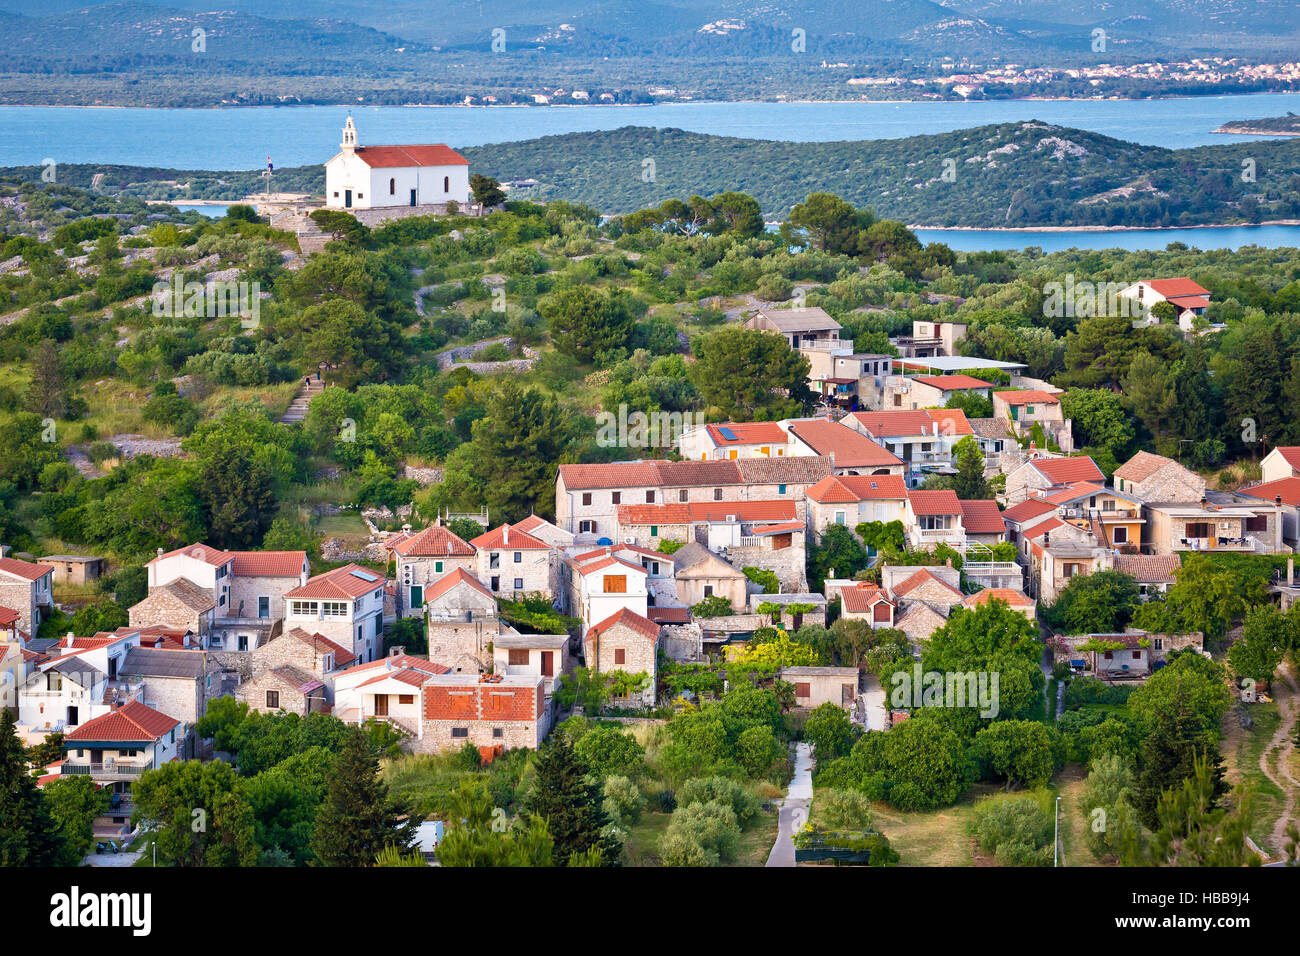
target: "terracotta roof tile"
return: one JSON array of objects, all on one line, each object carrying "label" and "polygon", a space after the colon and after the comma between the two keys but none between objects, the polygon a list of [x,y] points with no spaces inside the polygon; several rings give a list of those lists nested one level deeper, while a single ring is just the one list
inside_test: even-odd
[{"label": "terracotta roof tile", "polygon": [[796,518],[796,503],[792,500],[753,500],[747,501],[696,502],[649,505],[621,505],[617,507],[618,522],[623,525],[668,525],[698,522],[723,521],[733,516],[740,522],[767,522],[788,521]]},{"label": "terracotta roof tile", "polygon": [[870,467],[887,467],[901,465],[902,461],[889,451],[869,438],[839,423],[821,419],[790,421],[789,431],[819,454],[833,456],[835,468]]},{"label": "terracotta roof tile", "polygon": [[960,504],[963,516],[963,527],[967,533],[980,534],[1004,534],[1006,530],[1005,524],[1002,519],[1002,514],[994,500],[960,500]]},{"label": "terracotta roof tile", "polygon": [[183,555],[217,567],[221,566],[232,560],[232,555],[220,549],[213,548],[200,542],[180,548],[156,557],[146,564],[153,564],[172,557]]},{"label": "terracotta roof tile", "polygon": [[309,578],[305,584],[286,592],[284,597],[294,599],[355,599],[373,591],[382,589],[385,581],[384,575],[355,564],[350,564]]},{"label": "terracotta roof tile", "polygon": [[1167,464],[1176,464],[1172,459],[1144,451],[1140,451],[1114,471],[1114,477],[1135,482],[1142,482],[1153,475]]},{"label": "terracotta roof tile", "polygon": [[1054,505],[1041,498],[1030,498],[1026,500],[1008,508],[1000,514],[1003,520],[1018,523],[1022,523],[1045,514],[1053,513],[1057,509]]},{"label": "terracotta roof tile", "polygon": [[468,165],[468,160],[445,144],[426,144],[424,145],[387,145],[356,147],[355,156],[371,168],[404,168],[408,167]]},{"label": "terracotta roof tile", "polygon": [[474,548],[447,528],[440,525],[432,525],[424,529],[408,536],[393,546],[393,550],[405,557],[426,557],[469,556],[475,553]]},{"label": "terracotta roof tile", "polygon": [[897,602],[891,599],[888,593],[882,588],[862,582],[850,587],[844,587],[840,589],[843,610],[854,613],[863,613],[868,611],[876,604],[882,601],[893,607],[897,607]]},{"label": "terracotta roof tile", "polygon": [[1279,495],[1283,504],[1291,506],[1300,506],[1300,478],[1294,477],[1289,477],[1258,484],[1239,490],[1237,494],[1273,502]]},{"label": "terracotta roof tile", "polygon": [[426,604],[439,598],[460,584],[464,584],[495,600],[492,592],[473,575],[462,568],[456,568],[425,589],[424,600]]},{"label": "terracotta roof tile", "polygon": [[986,604],[995,599],[1000,600],[1013,607],[1022,607],[1033,606],[1035,602],[1030,598],[1018,590],[1001,588],[986,588],[965,598],[963,603],[972,607]]},{"label": "terracotta roof tile", "polygon": [[587,490],[613,488],[659,487],[660,483],[657,460],[596,464],[561,464],[558,469],[558,474],[567,490]]},{"label": "terracotta roof tile", "polygon": [[915,515],[951,515],[963,513],[963,508],[955,492],[951,490],[915,490],[908,492],[907,498]]},{"label": "terracotta roof tile", "polygon": [[236,551],[226,553],[234,558],[233,575],[247,577],[297,577],[302,574],[306,561],[306,551]]},{"label": "terracotta roof tile", "polygon": [[[706,430],[716,445],[722,446],[748,444],[783,444],[788,440],[785,432],[777,422],[753,422],[751,423],[727,423],[706,425]],[[724,429],[730,436],[724,433]]]},{"label": "terracotta roof tile", "polygon": [[1016,406],[1035,404],[1060,404],[1060,400],[1056,395],[1040,390],[1014,390],[1010,391],[996,391],[992,393],[993,397],[1001,400],[1006,404]]},{"label": "terracotta roof tile", "polygon": [[1155,555],[1131,554],[1117,554],[1114,559],[1114,569],[1130,576],[1140,583],[1152,584],[1157,583],[1172,583],[1175,578],[1175,573],[1181,565],[1180,556],[1175,554]]},{"label": "terracotta roof tile", "polygon": [[13,558],[5,557],[0,559],[0,572],[11,574],[29,581],[36,581],[45,575],[50,573],[55,569],[49,565],[32,563]]},{"label": "terracotta roof tile", "polygon": [[1032,459],[1029,463],[1054,485],[1064,485],[1079,481],[1095,481],[1103,484],[1106,478],[1094,461],[1088,456],[1072,456],[1068,457]]},{"label": "terracotta roof tile", "polygon": [[513,526],[505,524],[499,527],[488,531],[472,539],[469,544],[480,550],[550,550],[550,545]]},{"label": "terracotta roof tile", "polygon": [[938,583],[958,597],[962,597],[961,592],[946,581],[936,575],[929,568],[922,568],[894,587],[894,596],[902,597],[924,584],[932,581]]},{"label": "terracotta roof tile", "polygon": [[318,633],[310,633],[300,627],[296,627],[285,633],[289,636],[307,644],[320,654],[333,653],[336,666],[341,667],[356,659],[356,655],[350,650]]},{"label": "terracotta roof tile", "polygon": [[627,608],[621,609],[600,622],[591,626],[584,637],[584,643],[588,643],[595,637],[609,630],[616,625],[622,625],[651,641],[657,641],[660,631],[660,625]]},{"label": "terracotta roof tile", "polygon": [[156,741],[178,725],[179,721],[143,704],[135,699],[119,708],[83,723],[65,737],[66,741],[94,741],[149,742]]},{"label": "terracotta roof tile", "polygon": [[832,473],[831,458],[824,456],[787,456],[775,458],[754,458],[740,459],[735,462],[742,484],[811,484]]}]

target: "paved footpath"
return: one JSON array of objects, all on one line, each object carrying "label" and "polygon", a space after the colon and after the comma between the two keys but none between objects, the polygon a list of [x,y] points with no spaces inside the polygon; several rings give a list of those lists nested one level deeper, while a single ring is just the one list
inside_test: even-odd
[{"label": "paved footpath", "polygon": [[795,867],[795,853],[793,841],[793,833],[808,820],[808,809],[813,796],[812,777],[813,760],[810,745],[802,742],[796,745],[795,771],[786,797],[779,810],[779,827],[777,839],[766,863],[768,867]]}]

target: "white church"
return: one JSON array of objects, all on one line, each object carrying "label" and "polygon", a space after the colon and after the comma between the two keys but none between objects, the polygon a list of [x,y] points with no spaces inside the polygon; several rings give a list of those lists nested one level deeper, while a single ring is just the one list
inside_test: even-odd
[{"label": "white church", "polygon": [[348,116],[342,132],[341,151],[326,162],[326,207],[344,209],[379,209],[389,207],[445,206],[449,201],[456,201],[463,209],[470,201],[468,160],[444,144],[361,146],[352,117]]}]

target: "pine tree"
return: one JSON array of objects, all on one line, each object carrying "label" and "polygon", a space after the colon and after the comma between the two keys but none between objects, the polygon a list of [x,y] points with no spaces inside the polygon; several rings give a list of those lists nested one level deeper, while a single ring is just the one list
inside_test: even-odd
[{"label": "pine tree", "polygon": [[605,832],[611,821],[603,808],[603,798],[598,786],[588,780],[588,769],[577,757],[566,738],[560,736],[550,739],[540,750],[536,764],[537,779],[524,804],[525,814],[533,820],[545,820],[554,844],[554,857],[558,860],[567,860],[575,853],[583,855],[593,848],[600,850],[605,866],[617,866],[622,849],[621,841]]},{"label": "pine tree", "polygon": [[399,802],[390,798],[386,784],[379,777],[378,760],[362,734],[358,731],[349,734],[344,740],[326,798],[317,812],[312,848],[323,865],[360,867],[373,865],[378,855],[388,847],[395,846],[403,853],[410,849],[418,823]]},{"label": "pine tree", "polygon": [[53,866],[59,864],[62,850],[62,843],[43,796],[29,772],[24,748],[16,733],[14,716],[8,710],[0,709],[0,867],[35,866]]},{"label": "pine tree", "polygon": [[33,357],[32,378],[28,389],[26,402],[28,410],[45,417],[63,418],[68,412],[67,390],[60,357],[52,340],[45,339],[38,346]]},{"label": "pine tree", "polygon": [[1245,842],[1253,815],[1254,793],[1250,786],[1239,786],[1232,809],[1224,809],[1217,804],[1222,791],[1221,770],[1215,770],[1212,761],[1205,756],[1195,756],[1190,777],[1163,792],[1157,803],[1150,842],[1144,843],[1136,830],[1130,829],[1124,833],[1122,859],[1127,866],[1189,866],[1240,867],[1257,860]]},{"label": "pine tree", "polygon": [[1198,755],[1207,762],[1215,800],[1230,789],[1225,781],[1223,759],[1214,740],[1204,732],[1197,717],[1180,706],[1159,712],[1150,731],[1143,740],[1140,753],[1142,767],[1138,777],[1133,801],[1143,825],[1153,830],[1159,825],[1159,806],[1162,794],[1168,790],[1178,791],[1185,781],[1194,777]]}]

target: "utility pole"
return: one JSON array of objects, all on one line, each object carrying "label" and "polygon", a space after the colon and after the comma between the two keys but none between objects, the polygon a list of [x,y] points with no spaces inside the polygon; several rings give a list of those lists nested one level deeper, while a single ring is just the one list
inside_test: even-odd
[{"label": "utility pole", "polygon": [[1059,805],[1061,798],[1058,794],[1055,800],[1054,811],[1054,867],[1059,866]]}]

